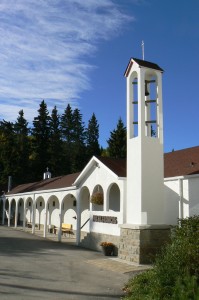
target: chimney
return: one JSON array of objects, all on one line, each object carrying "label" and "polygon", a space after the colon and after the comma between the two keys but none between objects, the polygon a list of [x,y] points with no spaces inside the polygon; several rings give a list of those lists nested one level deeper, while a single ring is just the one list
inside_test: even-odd
[{"label": "chimney", "polygon": [[12,188],[12,176],[8,176],[8,192],[10,192]]},{"label": "chimney", "polygon": [[48,168],[47,166],[47,170],[48,171],[44,172],[43,177],[44,180],[51,178],[51,173]]}]

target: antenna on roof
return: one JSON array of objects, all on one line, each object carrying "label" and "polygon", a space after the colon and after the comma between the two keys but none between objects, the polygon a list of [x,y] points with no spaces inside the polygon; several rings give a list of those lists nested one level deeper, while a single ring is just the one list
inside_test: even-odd
[{"label": "antenna on roof", "polygon": [[142,58],[144,61],[144,43],[143,39],[141,44],[142,50]]}]

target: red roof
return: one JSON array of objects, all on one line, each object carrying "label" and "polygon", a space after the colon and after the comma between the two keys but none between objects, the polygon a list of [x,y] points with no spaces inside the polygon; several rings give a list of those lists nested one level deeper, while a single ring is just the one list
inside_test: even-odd
[{"label": "red roof", "polygon": [[38,182],[31,183],[25,184],[20,185],[12,189],[10,192],[6,193],[7,194],[27,193],[27,192],[43,190],[56,189],[70,187],[74,182],[79,175],[81,173],[73,173],[75,174],[64,175],[66,176],[61,176],[53,178],[42,180]]},{"label": "red roof", "polygon": [[113,158],[105,157],[96,157],[105,165],[119,177],[126,177],[126,159]]},{"label": "red roof", "polygon": [[181,176],[186,175],[199,174],[199,146],[194,147],[181,150],[175,151],[173,151],[169,153],[164,154],[164,177],[170,177]]},{"label": "red roof", "polygon": [[[187,175],[199,174],[199,146],[193,147],[164,154],[164,178]],[[18,186],[14,188],[7,194],[11,194],[24,193],[34,191],[54,189],[64,188],[72,186],[72,185],[80,174],[81,173],[76,173],[48,179],[33,183],[23,184]],[[119,177],[126,177],[126,159],[120,159],[105,157],[96,157],[105,165]]]}]

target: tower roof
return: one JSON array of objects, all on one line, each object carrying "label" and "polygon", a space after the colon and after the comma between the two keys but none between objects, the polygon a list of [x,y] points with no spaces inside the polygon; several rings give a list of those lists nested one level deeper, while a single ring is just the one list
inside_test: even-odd
[{"label": "tower roof", "polygon": [[158,70],[162,72],[163,72],[163,69],[161,68],[156,64],[155,63],[144,60],[139,59],[135,58],[131,58],[125,71],[124,76],[127,77],[134,62],[138,64],[140,67],[144,67],[152,69]]}]

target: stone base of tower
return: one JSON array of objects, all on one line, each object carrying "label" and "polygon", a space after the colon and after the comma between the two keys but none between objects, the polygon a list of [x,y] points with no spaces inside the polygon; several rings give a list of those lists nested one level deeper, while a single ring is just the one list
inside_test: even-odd
[{"label": "stone base of tower", "polygon": [[118,257],[121,259],[139,264],[149,264],[153,262],[155,255],[159,252],[161,248],[164,244],[169,242],[170,238],[170,232],[171,228],[167,225],[147,225],[143,226],[125,224],[121,226],[121,232],[118,253]]}]

